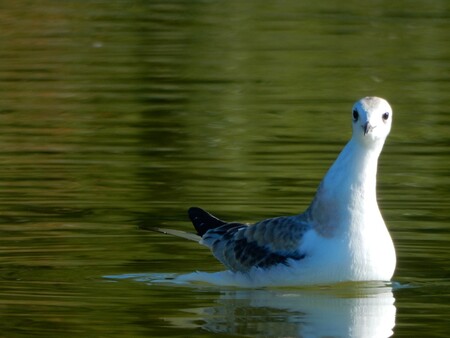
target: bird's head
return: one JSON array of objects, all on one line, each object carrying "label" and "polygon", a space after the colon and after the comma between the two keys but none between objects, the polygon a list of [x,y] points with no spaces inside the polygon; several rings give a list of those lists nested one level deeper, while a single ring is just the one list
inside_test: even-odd
[{"label": "bird's head", "polygon": [[353,139],[365,145],[383,144],[390,131],[391,127],[393,114],[392,109],[387,101],[378,97],[365,97],[355,103],[352,109],[352,117]]}]

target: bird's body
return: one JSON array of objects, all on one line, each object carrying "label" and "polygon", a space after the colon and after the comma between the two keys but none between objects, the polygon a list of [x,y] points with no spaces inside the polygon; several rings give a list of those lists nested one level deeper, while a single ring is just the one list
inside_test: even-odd
[{"label": "bird's body", "polygon": [[[250,225],[221,221],[199,208],[190,208],[189,215],[201,239],[200,243],[210,248],[215,257],[231,271],[221,275],[230,279],[233,284],[268,285],[298,285],[355,281],[390,280],[394,272],[396,261],[394,246],[377,204],[376,193],[376,179],[378,158],[391,127],[392,111],[388,103],[383,99],[375,97],[366,97],[356,103],[352,110],[353,135],[323,179],[311,204],[304,213],[298,215],[273,218]],[[212,278],[198,278],[208,280]]]}]

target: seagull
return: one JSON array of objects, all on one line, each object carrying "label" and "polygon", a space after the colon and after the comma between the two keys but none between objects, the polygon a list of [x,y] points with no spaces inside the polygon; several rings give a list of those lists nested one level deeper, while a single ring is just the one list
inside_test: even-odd
[{"label": "seagull", "polygon": [[351,112],[352,136],[324,177],[311,204],[302,214],[265,219],[253,224],[245,224],[237,222],[226,222],[197,207],[189,208],[188,213],[197,234],[190,234],[174,230],[152,229],[197,241],[210,249],[212,253],[228,270],[220,273],[204,273],[198,272],[186,275],[186,280],[193,280],[224,284],[255,286],[287,286],[325,284],[353,281],[391,281],[396,265],[396,257],[394,245],[378,206],[376,194],[376,179],[378,159],[391,128],[393,113],[388,101],[378,97],[365,97],[355,103]]}]

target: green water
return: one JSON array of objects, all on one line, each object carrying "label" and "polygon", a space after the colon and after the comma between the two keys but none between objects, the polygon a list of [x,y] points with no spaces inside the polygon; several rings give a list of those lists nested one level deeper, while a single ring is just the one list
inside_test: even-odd
[{"label": "green water", "polygon": [[[0,3],[0,335],[6,337],[122,337],[207,336],[222,337],[355,337],[388,336],[391,329],[396,337],[446,337],[450,328],[449,212],[450,200],[450,87],[449,2],[444,0],[387,2],[209,1],[44,1],[34,2],[13,1]],[[394,107],[393,127],[379,163],[378,200],[396,246],[398,262],[393,285],[367,284],[303,289],[241,290],[201,285],[191,286],[162,282],[175,274],[222,269],[206,249],[194,243],[139,230],[139,224],[190,230],[185,209],[198,204],[225,219],[251,222],[273,216],[298,213],[307,207],[322,177],[350,136],[350,110],[354,101],[367,94],[385,97]]]}]

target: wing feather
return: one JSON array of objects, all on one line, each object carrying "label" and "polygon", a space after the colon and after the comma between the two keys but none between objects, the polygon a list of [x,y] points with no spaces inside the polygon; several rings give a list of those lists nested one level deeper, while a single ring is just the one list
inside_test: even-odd
[{"label": "wing feather", "polygon": [[248,225],[239,223],[227,223],[221,226],[209,230],[203,235],[201,243],[209,247],[212,251],[215,257],[231,270],[244,272],[248,271],[254,267],[263,268],[267,268],[279,264],[288,264],[289,259],[299,260],[305,258],[305,253],[299,252],[299,246],[302,239],[303,235],[311,227],[299,216],[288,216],[268,219],[252,225]]}]

